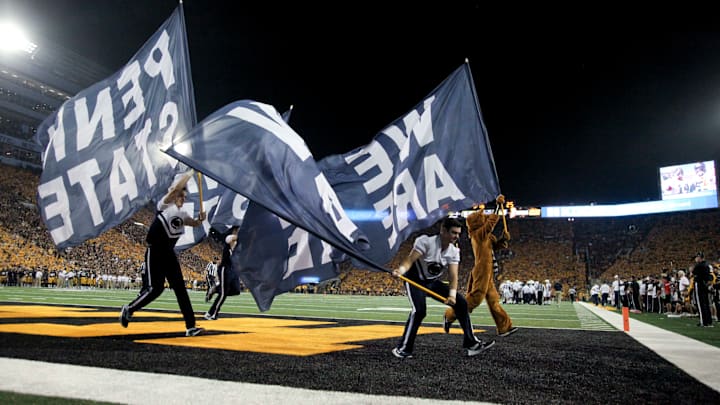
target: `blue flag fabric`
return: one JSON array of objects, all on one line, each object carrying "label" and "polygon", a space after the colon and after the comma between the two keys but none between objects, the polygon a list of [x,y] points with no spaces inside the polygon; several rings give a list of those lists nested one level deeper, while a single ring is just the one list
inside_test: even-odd
[{"label": "blue flag fabric", "polygon": [[272,106],[249,100],[243,100],[232,103],[215,112],[188,133],[178,137],[165,152],[171,156],[211,177],[233,190],[262,205],[280,217],[295,223],[331,243],[352,250],[367,248],[367,240],[347,217],[334,192],[321,172],[302,138],[286,123]]},{"label": "blue flag fabric", "polygon": [[[183,251],[191,248],[202,241],[209,234],[211,225],[222,232],[224,232],[234,225],[239,225],[242,221],[246,207],[246,199],[234,193],[208,176],[202,176],[203,194],[202,210],[206,212],[207,218],[201,226],[188,229],[178,240],[175,246],[175,251]],[[197,216],[200,210],[199,199],[198,179],[196,174],[187,182],[188,195],[184,207]]]},{"label": "blue flag fabric", "polygon": [[233,227],[242,225],[246,213],[248,209],[249,201],[247,198],[231,190],[221,186],[224,190],[221,195],[215,211],[212,215],[209,215],[211,226],[221,233],[225,233]]},{"label": "blue flag fabric", "polygon": [[[469,208],[476,204],[494,200],[500,192],[494,161],[486,129],[482,119],[469,66],[466,62],[457,69],[412,110],[380,132],[370,144],[341,155],[329,156],[318,163],[351,218],[372,242],[372,248],[363,254],[373,262],[384,264],[392,260],[401,245],[412,233],[431,226],[450,212]],[[364,262],[355,261],[357,267],[367,267]]]},{"label": "blue flag fabric", "polygon": [[281,219],[257,203],[250,202],[242,225],[238,233],[238,242],[232,256],[233,269],[249,289],[260,311],[269,311],[275,296],[292,290],[299,284],[315,283],[335,277],[339,274],[340,263],[346,259],[343,253],[301,228]]},{"label": "blue flag fabric", "polygon": [[[223,234],[230,230],[233,226],[241,226],[250,202],[246,197],[222,186],[223,189],[216,209],[212,215],[207,215],[210,220],[210,225],[220,233]],[[282,114],[282,119],[288,124],[292,109],[292,105],[286,112]]]},{"label": "blue flag fabric", "polygon": [[[346,215],[336,195],[323,176],[305,143],[287,124],[272,106],[244,99],[231,104],[215,112],[184,136],[178,137],[167,153],[251,200],[244,217],[233,259],[234,268],[251,291],[261,311],[268,310],[274,296],[293,287],[303,269],[314,269],[321,264],[332,272],[334,268],[329,257],[338,255],[329,246],[357,254],[368,247],[368,241]],[[309,233],[327,242],[313,242],[311,250],[302,240],[308,240]],[[319,259],[307,265],[310,252],[319,253]],[[255,254],[245,255],[246,250]],[[259,240],[271,242],[259,244]]]},{"label": "blue flag fabric", "polygon": [[[212,227],[222,234],[228,232],[233,225],[240,227],[237,245],[232,259],[235,272],[249,289],[261,311],[269,310],[275,296],[293,290],[297,285],[309,282],[317,282],[338,276],[339,263],[343,261],[345,256],[325,242],[304,230],[281,219],[260,205],[229,189],[225,189],[213,214],[209,216]],[[292,110],[292,106],[280,116],[288,124]]]},{"label": "blue flag fabric", "polygon": [[160,145],[169,145],[176,134],[187,132],[197,122],[182,6],[178,6],[175,11],[120,71],[82,91],[64,103],[56,113],[50,116],[39,126],[37,138],[44,148],[42,172],[38,189],[38,203],[41,215],[55,244],[60,248],[77,245],[106,231],[130,218],[132,214],[150,201],[164,195],[174,176],[180,169],[177,161],[162,153]]}]

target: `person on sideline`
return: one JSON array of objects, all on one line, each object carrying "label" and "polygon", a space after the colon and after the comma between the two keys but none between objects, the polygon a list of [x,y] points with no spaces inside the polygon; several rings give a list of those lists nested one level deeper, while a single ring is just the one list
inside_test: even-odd
[{"label": "person on sideline", "polygon": [[594,305],[598,306],[599,304],[599,299],[600,287],[598,284],[594,284],[591,288],[590,293],[591,297],[591,301]]},{"label": "person on sideline", "polygon": [[611,286],[613,293],[613,302],[614,306],[618,309],[622,309],[622,302],[620,298],[621,294],[621,290],[623,286],[619,278],[619,275],[614,275],[614,279]]},{"label": "person on sideline", "polygon": [[577,290],[576,286],[574,286],[569,289],[569,297],[571,302],[574,303],[576,302],[577,298]]},{"label": "person on sideline", "polygon": [[218,259],[216,256],[212,261],[207,264],[206,269],[206,278],[207,290],[205,298],[205,302],[209,302],[212,297],[217,291],[217,289],[220,283],[218,277],[218,268],[217,263]]},{"label": "person on sideline", "polygon": [[553,286],[555,299],[556,303],[559,306],[561,304],[563,293],[563,288],[562,284],[559,279]]},{"label": "person on sideline", "polygon": [[205,212],[199,212],[199,216],[196,220],[188,213],[182,209],[187,195],[186,184],[193,173],[185,173],[174,181],[167,193],[157,204],[157,214],[148,231],[146,239],[145,268],[150,286],[144,286],[139,295],[132,302],[122,307],[119,320],[122,326],[126,328],[134,312],[138,311],[156,299],[164,291],[165,278],[175,294],[186,325],[186,336],[195,336],[203,332],[203,328],[196,327],[195,315],[185,285],[179,262],[174,250],[174,246],[185,231],[185,226],[197,227],[201,225],[205,218]]},{"label": "person on sideline", "polygon": [[[444,302],[433,295],[433,299],[448,305],[452,307],[463,330],[463,346],[468,356],[475,356],[494,345],[494,340],[487,343],[482,342],[475,336],[468,311],[467,302],[461,294],[457,294],[458,278],[458,270],[460,259],[460,251],[455,245],[462,231],[462,225],[457,219],[447,217],[441,222],[440,233],[432,236],[424,235],[417,237],[410,253],[391,274],[398,277],[402,276],[434,292],[443,297],[447,297]],[[399,343],[392,351],[393,355],[399,358],[412,358],[415,339],[419,328],[426,315],[426,292],[412,285],[408,281],[404,281],[404,286],[412,308]],[[449,287],[439,279],[447,272],[449,282]]]}]

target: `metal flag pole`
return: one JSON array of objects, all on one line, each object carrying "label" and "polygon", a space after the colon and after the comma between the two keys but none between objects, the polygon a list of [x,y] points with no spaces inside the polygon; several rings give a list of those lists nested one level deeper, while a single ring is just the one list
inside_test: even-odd
[{"label": "metal flag pole", "polygon": [[404,281],[425,292],[435,297],[444,302],[447,301],[447,297],[443,297],[443,296],[419,284],[414,281],[409,279],[406,277],[401,275],[399,278]]}]

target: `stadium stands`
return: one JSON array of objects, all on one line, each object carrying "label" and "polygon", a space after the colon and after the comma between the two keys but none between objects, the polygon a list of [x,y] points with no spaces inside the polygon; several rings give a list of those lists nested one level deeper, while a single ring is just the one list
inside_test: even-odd
[{"label": "stadium stands", "polygon": [[[496,252],[501,266],[497,280],[560,280],[566,290],[573,285],[580,291],[588,291],[590,284],[600,280],[610,281],[614,274],[641,278],[650,275],[657,276],[672,269],[686,269],[691,263],[691,254],[703,250],[708,258],[715,260],[719,257],[717,243],[720,224],[716,210],[659,214],[608,219],[562,219],[518,218],[507,221],[512,238],[509,249]],[[154,214],[151,208],[140,210],[129,220],[112,230],[73,248],[57,251],[39,216],[35,201],[38,175],[28,170],[0,164],[6,175],[0,180],[0,271],[28,274],[37,269],[45,270],[45,275],[52,271],[69,270],[94,272],[99,279],[101,274],[124,275],[134,280],[138,269],[143,260],[146,226],[151,223]],[[323,285],[319,292],[328,293],[374,295],[399,295],[404,293],[400,281],[384,272],[354,269],[344,265],[339,281]],[[181,264],[188,288],[204,285],[204,266],[221,252],[221,244],[208,237],[205,241],[180,255]],[[460,288],[462,292],[474,260],[470,243],[466,235],[460,239],[462,258],[460,269]],[[412,246],[415,234],[404,243],[395,259],[387,267],[393,268],[399,258],[407,255]],[[433,228],[422,231],[426,233],[438,232]]]}]

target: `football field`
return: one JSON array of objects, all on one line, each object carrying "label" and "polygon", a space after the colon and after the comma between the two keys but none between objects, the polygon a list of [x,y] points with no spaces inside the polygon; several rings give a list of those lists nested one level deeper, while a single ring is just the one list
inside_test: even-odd
[{"label": "football field", "polygon": [[[184,325],[172,290],[165,291],[150,307],[135,313],[127,329],[118,324],[119,308],[135,297],[138,291],[61,289],[0,287],[0,391],[0,400],[36,404],[39,397],[15,397],[19,393],[117,403],[287,403],[439,403],[450,400],[459,403],[614,403],[636,398],[659,403],[720,403],[720,393],[607,321],[605,315],[617,311],[564,302],[559,305],[504,305],[519,332],[507,337],[498,337],[486,305],[479,306],[471,316],[478,338],[497,341],[494,347],[475,357],[466,357],[461,346],[461,331],[456,323],[448,335],[441,329],[444,305],[428,298],[428,314],[420,328],[412,359],[396,359],[390,352],[400,337],[411,306],[405,297],[284,294],[277,296],[270,311],[261,314],[249,293],[227,298],[220,319],[210,322],[201,317],[209,307],[203,291],[189,292],[199,324],[207,333],[185,338]],[[719,329],[695,328],[695,318],[670,319],[658,314],[632,314],[689,335],[696,334],[716,345]],[[59,378],[69,372],[71,379],[89,380],[94,389],[84,389]],[[163,390],[137,397],[137,393],[161,383]],[[225,386],[228,391],[206,390],[205,385]],[[694,345],[690,339],[682,345]]]},{"label": "football field", "polygon": [[[411,307],[406,297],[396,296],[333,295],[285,293],[276,297],[270,310],[266,312],[259,311],[250,293],[244,292],[238,296],[228,297],[222,308],[221,315],[242,315],[375,321],[405,323]],[[137,294],[138,290],[70,289],[14,287],[0,287],[0,302],[13,303],[74,305],[95,307],[120,310],[121,306],[130,302]],[[614,331],[610,325],[581,306],[564,301],[559,306],[553,302],[548,305],[523,305],[507,304],[503,307],[513,320],[514,326],[530,328],[566,329]],[[630,313],[631,318],[695,339],[720,348],[720,331],[695,327],[698,321],[696,317],[670,318],[664,314]],[[178,306],[172,290],[166,289],[161,296],[145,309],[178,312]],[[430,325],[441,325],[443,312],[446,306],[428,297],[428,314],[423,323]],[[471,314],[474,327],[493,327],[494,323],[484,303]],[[209,309],[211,302],[205,303],[205,291],[189,291],[194,310],[200,316]],[[618,311],[611,307],[605,307],[610,311]]]},{"label": "football field", "polygon": [[[220,314],[244,315],[263,315],[275,317],[292,317],[395,322],[405,323],[410,309],[409,300],[404,296],[375,296],[306,294],[286,293],[276,297],[270,310],[266,312],[260,312],[250,294],[245,292],[238,296],[228,297]],[[69,289],[11,287],[0,288],[0,302],[11,303],[57,304],[111,308],[115,308],[119,311],[122,305],[129,303],[137,294],[137,290]],[[581,308],[572,305],[568,302],[564,302],[560,305],[505,305],[504,308],[512,318],[515,326],[524,327],[613,330],[609,325]],[[178,311],[178,306],[172,290],[166,289],[161,296],[145,309],[152,310]],[[445,305],[428,298],[428,313],[425,323],[441,325]],[[483,304],[470,315],[475,326],[494,325],[486,306]],[[207,310],[212,302],[204,303],[205,291],[189,291],[194,310],[200,315]]]}]

